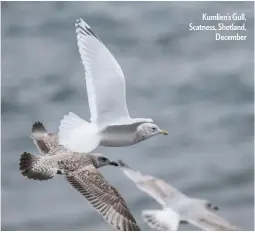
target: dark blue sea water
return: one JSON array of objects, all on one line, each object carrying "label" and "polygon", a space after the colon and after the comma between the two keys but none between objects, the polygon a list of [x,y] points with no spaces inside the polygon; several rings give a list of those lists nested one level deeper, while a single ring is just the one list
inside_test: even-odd
[{"label": "dark blue sea water", "polygon": [[[32,181],[22,177],[18,169],[19,157],[23,151],[38,153],[29,136],[33,121],[41,120],[50,131],[56,132],[63,115],[71,111],[88,120],[89,112],[84,80],[84,73],[77,47],[74,24],[77,17],[81,17],[89,24],[114,55],[121,66],[126,78],[127,100],[130,113],[132,117],[151,117],[160,127],[169,131],[169,136],[158,136],[130,147],[122,148],[101,148],[97,150],[112,159],[121,159],[137,170],[163,179],[190,196],[208,199],[220,207],[219,214],[244,230],[252,230],[254,215],[254,160],[253,153],[254,131],[253,104],[253,71],[254,10],[252,2],[83,2],[22,2],[2,2],[1,7],[2,83],[1,87],[2,113],[2,151],[1,155],[2,213],[2,230],[113,230],[83,198],[60,176],[49,181],[41,182]],[[215,24],[215,22],[202,21],[202,12],[209,15],[235,13],[246,13],[246,31],[239,34],[247,35],[247,41],[215,41],[215,32],[205,31],[189,31],[189,23],[205,25]],[[161,208],[156,202],[136,188],[133,183],[124,176],[118,168],[101,168],[103,175],[121,192],[142,229],[149,230],[140,215],[142,209]],[[180,229],[196,229],[189,226],[185,226]]]}]

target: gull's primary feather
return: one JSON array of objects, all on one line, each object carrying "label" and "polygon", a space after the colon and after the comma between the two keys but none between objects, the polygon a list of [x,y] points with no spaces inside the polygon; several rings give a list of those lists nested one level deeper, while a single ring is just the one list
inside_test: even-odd
[{"label": "gull's primary feather", "polygon": [[126,203],[115,188],[111,186],[97,170],[92,166],[87,166],[86,168],[70,173],[67,177],[68,182],[88,200],[96,209],[108,223],[114,226],[119,230],[132,231],[139,231],[140,229],[131,213],[128,208]]}]

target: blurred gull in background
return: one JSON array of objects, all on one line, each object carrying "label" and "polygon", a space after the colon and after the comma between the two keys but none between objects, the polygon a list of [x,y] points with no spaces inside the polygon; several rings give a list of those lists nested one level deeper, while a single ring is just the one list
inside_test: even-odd
[{"label": "blurred gull in background", "polygon": [[219,209],[206,200],[190,198],[179,191],[162,180],[156,178],[152,176],[146,175],[132,169],[126,164],[123,161],[119,160],[119,164],[121,167],[121,169],[127,177],[133,181],[139,189],[145,192],[154,198],[158,203],[162,205],[163,209],[161,210],[143,210],[142,215],[144,219],[148,224],[152,228],[159,230],[171,230],[178,231],[180,221],[188,222],[204,230],[213,231],[221,231],[225,230],[230,231],[236,230],[236,227],[231,224],[222,218],[218,216],[211,211],[214,209]]}]

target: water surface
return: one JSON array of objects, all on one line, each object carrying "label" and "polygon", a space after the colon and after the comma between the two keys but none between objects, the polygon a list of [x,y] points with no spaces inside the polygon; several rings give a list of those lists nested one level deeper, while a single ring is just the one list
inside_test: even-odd
[{"label": "water surface", "polygon": [[[127,81],[127,100],[130,113],[132,117],[151,117],[160,127],[169,131],[169,136],[158,136],[133,146],[124,148],[102,148],[98,150],[113,160],[120,158],[134,168],[165,180],[188,195],[208,199],[220,206],[219,214],[244,230],[253,230],[254,186],[253,131],[254,127],[253,112],[253,39],[254,29],[253,6],[252,2],[219,3],[207,2],[75,2],[31,2],[27,3],[3,2],[2,7],[2,154],[2,229],[7,230],[112,230],[83,198],[61,176],[46,182],[35,182],[22,177],[18,169],[19,156],[24,151],[38,153],[29,136],[33,121],[42,121],[50,131],[56,132],[63,115],[71,111],[86,119],[90,118],[86,93],[84,86],[84,72],[77,49],[74,23],[77,17],[82,17],[100,37],[117,59],[121,66]],[[201,16],[205,11],[209,14],[242,12],[246,14],[247,41],[215,41],[213,32],[192,32],[188,30],[188,23],[202,24]],[[158,204],[139,190],[116,168],[102,168],[100,172],[121,192],[142,229],[149,230],[140,215],[142,209],[160,208]],[[194,230],[189,226],[182,226],[181,229]]]}]

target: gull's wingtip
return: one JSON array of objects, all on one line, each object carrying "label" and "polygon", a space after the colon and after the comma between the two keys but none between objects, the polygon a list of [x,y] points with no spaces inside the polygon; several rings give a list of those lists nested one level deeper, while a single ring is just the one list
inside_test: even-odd
[{"label": "gull's wingtip", "polygon": [[33,125],[32,126],[32,131],[31,129],[32,133],[37,133],[35,132],[42,133],[46,133],[47,132],[42,122],[38,121],[36,123],[35,121]]},{"label": "gull's wingtip", "polygon": [[77,26],[84,20],[81,18],[77,18],[75,22],[75,26]]},{"label": "gull's wingtip", "polygon": [[90,28],[90,27],[82,18],[78,18],[77,20],[76,18],[75,26],[77,27],[81,26],[82,27],[86,26],[84,27]]}]

